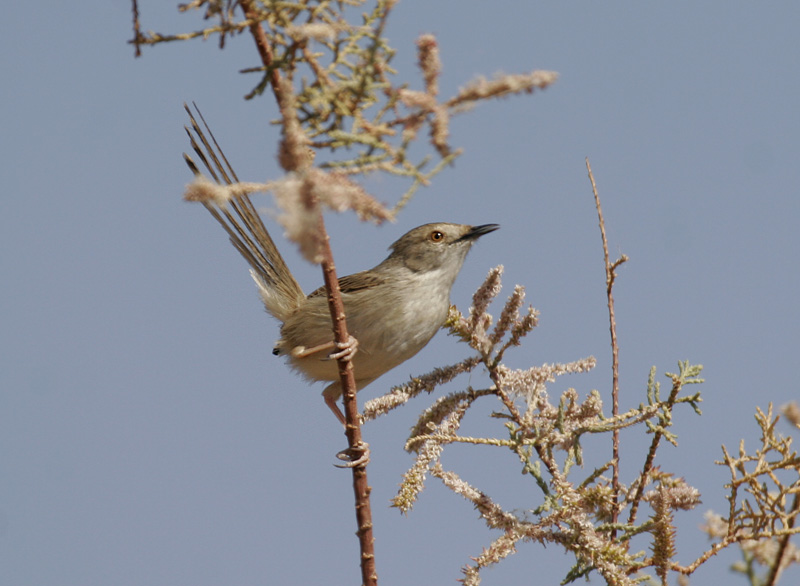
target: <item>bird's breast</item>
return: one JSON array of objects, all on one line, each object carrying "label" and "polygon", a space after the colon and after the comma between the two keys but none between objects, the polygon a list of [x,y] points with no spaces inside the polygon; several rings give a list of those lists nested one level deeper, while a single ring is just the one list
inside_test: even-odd
[{"label": "bird's breast", "polygon": [[[452,282],[445,281],[435,272],[391,275],[376,286],[342,293],[348,330],[358,341],[358,349],[353,359],[355,379],[374,379],[409,359],[422,349],[446,321],[449,308],[449,295]],[[309,348],[329,342],[332,338],[332,327],[325,297],[310,297],[299,312],[302,316],[288,320],[282,330],[282,346],[287,349],[299,346]],[[338,373],[335,361],[324,360],[324,355],[316,354],[302,358],[289,357],[291,365],[314,380],[337,380]]]},{"label": "bird's breast", "polygon": [[364,375],[374,375],[379,369],[381,374],[409,359],[423,348],[443,325],[448,315],[450,286],[445,286],[432,275],[422,275],[404,281],[402,285],[383,285],[384,290],[377,299],[371,294],[346,296],[344,301],[349,331],[359,340],[359,353],[363,354],[361,362],[357,353],[354,366],[357,372],[360,366]]}]

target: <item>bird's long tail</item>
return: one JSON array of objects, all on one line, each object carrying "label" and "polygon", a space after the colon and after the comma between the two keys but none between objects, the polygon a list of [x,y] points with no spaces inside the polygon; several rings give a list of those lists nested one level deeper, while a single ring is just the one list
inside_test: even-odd
[{"label": "bird's long tail", "polygon": [[[251,267],[251,273],[258,286],[261,297],[268,311],[283,322],[306,297],[276,247],[263,222],[246,192],[237,193],[221,204],[209,198],[200,201],[228,234],[231,242]],[[239,180],[196,105],[194,107],[205,128],[204,132],[189,107],[184,104],[192,126],[185,126],[192,148],[216,183],[231,185]],[[203,174],[190,156],[184,153],[183,157],[196,177]]]}]

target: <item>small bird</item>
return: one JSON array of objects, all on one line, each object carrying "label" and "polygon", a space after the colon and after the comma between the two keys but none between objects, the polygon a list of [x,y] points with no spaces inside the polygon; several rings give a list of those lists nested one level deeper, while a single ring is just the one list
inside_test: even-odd
[{"label": "small bird", "polygon": [[[281,335],[272,354],[288,356],[291,367],[309,379],[316,381],[332,381],[322,393],[326,403],[343,424],[345,419],[336,403],[342,393],[337,364],[333,359],[340,357],[336,350],[352,357],[357,390],[362,389],[377,378],[415,355],[426,345],[446,321],[450,305],[450,292],[469,250],[479,237],[500,228],[495,224],[473,226],[447,223],[431,223],[414,228],[390,246],[391,254],[381,263],[372,269],[340,278],[339,282],[349,332],[357,341],[357,348],[338,348],[333,342],[332,325],[325,289],[320,288],[305,297],[288,270],[280,277],[251,270],[267,311],[282,322]],[[276,250],[271,250],[272,265],[283,261]]]},{"label": "small bird", "polygon": [[[200,200],[227,232],[232,243],[249,264],[266,310],[283,324],[273,354],[287,357],[292,368],[312,381],[332,381],[323,392],[325,402],[344,425],[345,419],[336,402],[342,394],[336,358],[352,359],[357,390],[361,389],[383,374],[417,354],[431,339],[446,321],[450,305],[449,297],[454,282],[471,247],[479,237],[500,228],[496,223],[473,226],[448,223],[431,223],[414,228],[391,245],[391,254],[373,269],[340,278],[339,282],[351,342],[341,347],[334,342],[333,329],[325,288],[320,288],[306,296],[283,259],[248,196],[241,193],[231,198],[229,205],[219,206],[212,201]],[[221,151],[216,152],[187,107],[193,129],[186,128],[192,146],[215,180],[231,184],[238,179]],[[197,166],[187,154],[183,155],[194,175],[201,175]],[[193,130],[205,149],[194,139]]]}]

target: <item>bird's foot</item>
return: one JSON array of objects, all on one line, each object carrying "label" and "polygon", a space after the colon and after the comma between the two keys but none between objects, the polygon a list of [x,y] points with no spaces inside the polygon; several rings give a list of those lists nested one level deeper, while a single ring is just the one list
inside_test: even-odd
[{"label": "bird's foot", "polygon": [[345,464],[335,464],[336,467],[341,468],[353,468],[359,466],[366,466],[370,459],[370,454],[369,445],[365,442],[362,441],[358,444],[350,448],[340,451],[336,456],[341,460],[345,461]]},{"label": "bird's foot", "polygon": [[347,341],[343,343],[336,343],[335,346],[339,351],[328,355],[328,359],[335,360],[341,359],[347,361],[351,361],[357,352],[358,342],[356,338],[350,335]]}]

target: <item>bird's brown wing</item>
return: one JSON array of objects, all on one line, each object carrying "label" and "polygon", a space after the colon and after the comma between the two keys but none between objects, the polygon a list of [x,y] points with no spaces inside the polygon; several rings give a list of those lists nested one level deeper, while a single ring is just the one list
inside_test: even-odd
[{"label": "bird's brown wing", "polygon": [[[384,282],[384,278],[381,276],[369,271],[365,271],[342,277],[338,279],[340,289],[343,294],[351,293],[371,288],[379,285]],[[324,286],[317,289],[308,295],[308,298],[327,295]]]}]

